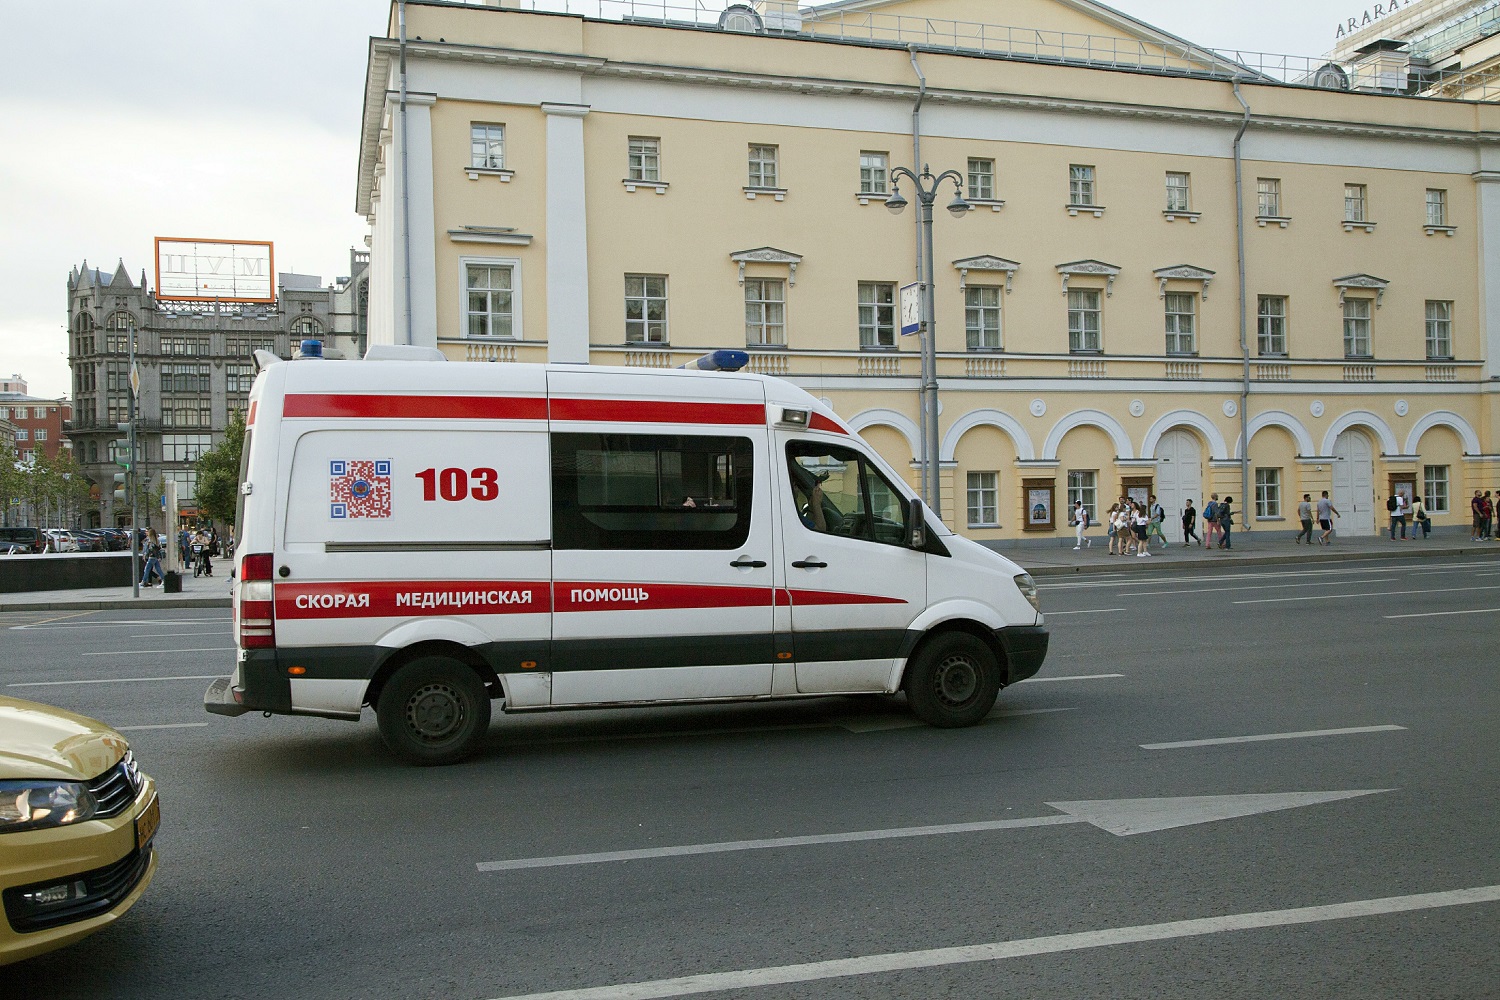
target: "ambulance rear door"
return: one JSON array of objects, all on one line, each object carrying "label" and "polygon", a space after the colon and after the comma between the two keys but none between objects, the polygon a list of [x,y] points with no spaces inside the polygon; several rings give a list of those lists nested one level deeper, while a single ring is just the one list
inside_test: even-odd
[{"label": "ambulance rear door", "polygon": [[598,704],[770,696],[772,686],[775,543],[767,485],[770,460],[763,385],[759,380],[722,373],[558,372],[549,371],[553,533],[553,704]]}]

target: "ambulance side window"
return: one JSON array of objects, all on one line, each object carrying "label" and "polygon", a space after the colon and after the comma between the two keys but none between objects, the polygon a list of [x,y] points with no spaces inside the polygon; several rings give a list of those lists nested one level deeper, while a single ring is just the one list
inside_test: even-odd
[{"label": "ambulance side window", "polygon": [[717,436],[558,433],[551,436],[552,462],[553,544],[557,549],[733,549],[744,544],[749,532],[753,493],[753,448],[748,438]]},{"label": "ambulance side window", "polygon": [[895,545],[905,545],[905,507],[901,493],[860,454],[852,449],[812,442],[791,442],[787,447],[792,501],[804,526],[813,531]]}]

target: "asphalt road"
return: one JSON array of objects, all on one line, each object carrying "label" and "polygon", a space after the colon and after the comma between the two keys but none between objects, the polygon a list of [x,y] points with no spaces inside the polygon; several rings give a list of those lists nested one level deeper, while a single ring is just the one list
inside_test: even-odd
[{"label": "asphalt road", "polygon": [[8,997],[386,997],[479,1000],[554,992],[560,998],[704,995],[723,998],[930,997],[1500,997],[1500,559],[1461,560],[1068,577],[1043,585],[1053,650],[1039,677],[1003,692],[994,716],[973,730],[939,731],[913,723],[900,700],[835,698],[799,703],[497,717],[484,752],[461,766],[416,771],[390,762],[372,723],[203,714],[204,678],[227,671],[230,643],[226,611],[40,613],[0,615],[0,692],[78,710],[123,728],[162,792],[161,867],[148,896],[118,924],[65,951],[5,969]]}]

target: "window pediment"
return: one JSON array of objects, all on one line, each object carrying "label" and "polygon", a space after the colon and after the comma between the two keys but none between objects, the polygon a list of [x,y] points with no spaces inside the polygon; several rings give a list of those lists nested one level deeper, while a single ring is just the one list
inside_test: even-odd
[{"label": "window pediment", "polygon": [[1372,275],[1361,273],[1334,279],[1333,284],[1339,291],[1339,302],[1340,308],[1345,304],[1347,290],[1374,290],[1377,310],[1382,306],[1383,294],[1389,283],[1388,279],[1382,279]]},{"label": "window pediment", "polygon": [[789,284],[794,286],[796,269],[803,258],[797,254],[771,247],[763,247],[731,253],[730,258],[739,265],[739,285],[744,286],[746,264],[753,263],[785,264],[789,269]]},{"label": "window pediment", "polygon": [[1201,292],[1203,299],[1207,300],[1208,285],[1216,275],[1215,271],[1188,264],[1181,264],[1153,270],[1153,274],[1159,279],[1159,297],[1165,299],[1167,281],[1177,280],[1182,281],[1199,281],[1202,287]]},{"label": "window pediment", "polygon": [[992,255],[979,255],[952,261],[953,266],[960,272],[960,290],[967,288],[967,276],[969,271],[994,272],[1003,272],[1005,276],[1005,290],[1008,295],[1012,290],[1012,281],[1014,274],[1020,267],[1020,263]]},{"label": "window pediment", "polygon": [[1107,277],[1106,288],[1106,297],[1112,296],[1112,289],[1115,277],[1123,270],[1120,266],[1090,259],[1056,265],[1056,269],[1061,275],[1063,295],[1067,293],[1070,278],[1075,275],[1092,276],[1103,276]]}]

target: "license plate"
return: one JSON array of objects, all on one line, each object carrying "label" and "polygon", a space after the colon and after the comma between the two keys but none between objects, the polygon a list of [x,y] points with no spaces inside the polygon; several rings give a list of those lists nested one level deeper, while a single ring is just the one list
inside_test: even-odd
[{"label": "license plate", "polygon": [[151,801],[136,820],[136,833],[138,849],[144,849],[156,832],[160,822],[160,816],[159,797],[153,796]]}]

